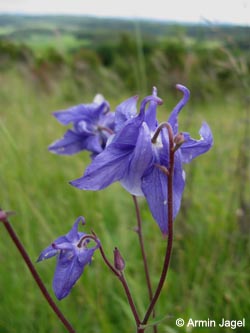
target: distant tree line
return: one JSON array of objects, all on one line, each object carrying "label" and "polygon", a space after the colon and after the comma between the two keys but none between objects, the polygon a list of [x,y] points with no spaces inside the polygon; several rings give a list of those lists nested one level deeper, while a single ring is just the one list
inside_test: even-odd
[{"label": "distant tree line", "polygon": [[227,93],[241,89],[241,78],[246,80],[250,72],[250,50],[243,32],[237,40],[226,34],[223,44],[210,39],[203,40],[199,38],[190,40],[180,31],[179,36],[166,36],[159,41],[152,38],[143,39],[128,32],[119,33],[119,38],[112,39],[112,34],[108,40],[85,47],[70,48],[65,54],[52,47],[48,48],[42,55],[37,56],[30,47],[22,43],[18,43],[9,39],[0,39],[0,71],[5,71],[15,67],[25,69],[32,74],[45,90],[52,81],[54,81],[65,76],[72,78],[76,85],[83,88],[86,84],[99,87],[102,80],[112,82],[119,87],[134,92],[151,89],[152,85],[159,85],[164,89],[173,89],[176,83],[180,82],[187,85],[196,92],[196,98],[205,99],[212,95]]}]

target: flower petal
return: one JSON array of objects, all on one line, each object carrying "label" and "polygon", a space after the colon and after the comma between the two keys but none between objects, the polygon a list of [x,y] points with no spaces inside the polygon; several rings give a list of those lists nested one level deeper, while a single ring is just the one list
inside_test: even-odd
[{"label": "flower petal", "polygon": [[[42,251],[37,260],[37,262],[39,262],[43,260],[48,259],[54,256],[58,253],[58,251],[52,244],[50,245]],[[66,242],[67,242],[67,238],[64,236],[60,236],[52,243],[55,244],[60,244]]]},{"label": "flower petal", "polygon": [[95,251],[99,246],[99,244],[98,244],[92,248],[87,248],[80,250],[78,256],[78,260],[81,264],[85,266],[86,265],[91,263],[92,259],[93,256]]},{"label": "flower petal", "polygon": [[53,289],[57,298],[60,300],[68,295],[74,285],[83,273],[84,268],[87,264],[91,263],[92,258],[95,251],[99,246],[99,243],[95,247],[91,248],[81,248],[76,250],[68,251],[61,251],[59,255],[57,260],[57,264],[53,281]]},{"label": "flower petal", "polygon": [[71,130],[68,130],[62,139],[57,140],[51,144],[48,148],[51,152],[62,155],[71,155],[76,153],[84,149],[83,147],[84,147],[83,143],[85,138]]},{"label": "flower petal", "polygon": [[141,188],[141,178],[145,171],[150,165],[153,159],[152,147],[150,133],[149,129],[145,121],[140,128],[138,138],[136,142],[136,145],[130,158],[130,162],[127,169],[125,174],[121,181],[122,186],[131,194],[139,196],[139,195],[143,196]]},{"label": "flower petal", "polygon": [[192,139],[188,133],[183,133],[185,138],[185,141],[180,148],[182,157],[182,162],[185,163],[189,163],[191,160],[207,151],[212,147],[213,143],[213,138],[212,133],[207,123],[204,122],[201,127],[199,133],[202,139],[198,140]]},{"label": "flower petal", "polygon": [[115,113],[115,130],[116,132],[120,130],[124,125],[127,120],[131,120],[130,119],[135,117],[137,112],[136,107],[138,96],[134,96],[126,100],[119,105],[117,107]]},{"label": "flower petal", "polygon": [[[145,121],[147,124],[150,131],[154,131],[158,125],[158,122],[156,118],[156,113],[158,104],[157,101],[153,100],[149,103],[149,105],[145,113]],[[155,97],[157,97],[157,90],[154,86],[152,95]]]},{"label": "flower petal", "polygon": [[64,253],[62,250],[57,259],[57,264],[53,281],[53,289],[56,297],[60,300],[67,296],[76,282],[80,277],[83,272],[84,265],[78,261],[77,255],[72,251],[65,251]]},{"label": "flower petal", "polygon": [[80,222],[83,226],[85,224],[85,220],[83,216],[79,216],[81,217],[78,217],[74,223],[74,224],[71,230],[67,233],[66,238],[67,238],[69,242],[73,242],[79,240],[79,234],[81,235],[81,234],[83,235],[84,233],[79,233],[78,231],[78,227]]},{"label": "flower petal", "polygon": [[185,185],[185,172],[182,167],[182,164],[181,155],[180,151],[176,151],[175,154],[174,174],[173,177],[173,215],[174,219],[175,219],[180,209],[182,197]]},{"label": "flower petal", "polygon": [[56,249],[51,245],[49,246],[42,251],[37,260],[37,262],[44,261],[42,260],[48,259],[54,256],[58,253],[58,250]]},{"label": "flower petal", "polygon": [[172,127],[174,136],[176,133],[177,135],[178,129],[178,115],[179,113],[186,104],[188,101],[190,96],[190,92],[189,89],[182,85],[178,84],[177,83],[176,88],[179,90],[183,92],[183,97],[175,107],[171,113],[169,117],[168,121]]},{"label": "flower petal", "polygon": [[73,244],[71,242],[67,241],[59,244],[55,243],[52,243],[52,247],[57,250],[70,251],[74,251],[74,247],[75,248]]},{"label": "flower petal", "polygon": [[168,229],[167,212],[167,178],[165,174],[156,167],[152,165],[152,168],[142,180],[142,190],[145,196],[149,206],[151,213],[153,217],[156,221],[160,228],[163,234],[167,234]]},{"label": "flower petal", "polygon": [[76,122],[81,120],[92,121],[97,120],[100,115],[102,112],[106,112],[108,103],[104,102],[100,104],[95,103],[87,104],[82,104],[75,106],[72,107],[66,110],[58,111],[54,112],[53,114],[60,123],[64,125],[67,125],[72,122]]},{"label": "flower petal", "polygon": [[83,150],[88,150],[94,153],[95,154],[102,152],[103,148],[102,148],[100,143],[99,136],[92,134],[81,133],[77,133],[71,130],[68,130],[65,134],[63,138],[55,141],[48,147],[49,151],[60,155],[71,155],[79,152]]},{"label": "flower petal", "polygon": [[[142,179],[142,189],[147,201],[152,215],[156,221],[165,236],[168,232],[168,197],[167,193],[168,179],[166,175],[158,168],[155,166],[153,166]],[[181,202],[182,194],[184,189],[185,183],[181,164],[180,155],[176,154],[174,171],[173,180],[173,218],[175,218],[179,211]]]},{"label": "flower petal", "polygon": [[103,152],[96,156],[81,178],[71,181],[70,184],[80,189],[91,190],[101,190],[113,183],[122,179],[129,164],[139,134],[139,130],[143,120],[143,116],[139,115],[133,119],[128,121],[124,127],[114,136],[111,142]]},{"label": "flower petal", "polygon": [[131,154],[131,150],[126,150],[122,151],[118,149],[111,143],[103,152],[96,156],[92,162],[86,170],[83,177],[77,179],[70,182],[70,184],[80,189],[91,190],[99,190],[103,189],[108,186],[112,183],[122,178],[124,174],[127,167],[129,155]]},{"label": "flower petal", "polygon": [[100,117],[99,121],[99,125],[100,125],[109,129],[112,131],[114,131],[115,123],[115,113],[113,112],[107,112],[109,113],[102,114]]}]

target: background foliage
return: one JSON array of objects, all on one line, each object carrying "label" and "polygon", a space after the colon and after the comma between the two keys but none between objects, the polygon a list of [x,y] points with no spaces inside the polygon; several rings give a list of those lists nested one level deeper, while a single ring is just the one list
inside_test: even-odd
[{"label": "background foliage", "polygon": [[[142,99],[155,85],[165,104],[159,110],[159,118],[164,121],[180,96],[174,89],[176,83],[186,84],[191,89],[191,101],[181,114],[179,127],[197,137],[200,124],[204,119],[209,123],[214,133],[215,145],[211,151],[186,167],[187,183],[181,211],[175,222],[174,248],[170,272],[157,308],[158,315],[166,318],[159,326],[159,332],[187,332],[186,328],[176,329],[175,320],[180,317],[204,320],[209,318],[220,322],[221,318],[239,320],[246,317],[247,327],[241,331],[250,331],[249,253],[250,215],[250,182],[249,75],[249,27],[203,25],[199,26],[72,17],[32,17],[0,16],[0,134],[1,152],[0,175],[0,203],[3,208],[18,213],[11,220],[34,262],[42,249],[58,236],[67,232],[77,216],[84,215],[87,221],[86,232],[95,229],[111,259],[114,246],[118,246],[126,261],[126,275],[141,314],[147,306],[147,294],[144,289],[145,283],[137,237],[133,230],[135,219],[132,200],[118,183],[99,193],[79,191],[69,186],[68,181],[80,176],[90,160],[85,153],[70,157],[53,155],[47,152],[47,146],[65,131],[51,116],[51,112],[77,104],[91,102],[96,93],[103,93],[110,102],[113,110],[123,99],[138,93]],[[0,333],[49,332],[64,332],[63,328],[45,302],[3,228],[0,231]],[[118,281],[106,270],[98,253],[68,298],[59,304],[78,332],[134,332],[131,315]],[[161,265],[165,242],[148,212],[145,201],[140,199],[144,231],[154,285]],[[51,260],[36,266],[50,291],[55,261]],[[188,332],[205,332],[204,328],[189,329]],[[231,332],[217,327],[216,332]]]}]

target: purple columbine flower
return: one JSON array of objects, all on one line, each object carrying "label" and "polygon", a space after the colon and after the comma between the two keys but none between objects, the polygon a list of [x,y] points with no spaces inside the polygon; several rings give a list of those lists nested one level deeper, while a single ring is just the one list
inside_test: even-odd
[{"label": "purple columbine flower", "polygon": [[[162,100],[158,96],[155,87],[152,95],[145,98],[141,103],[139,114],[136,114],[136,107],[137,97],[131,98],[119,105],[115,114],[115,128],[117,132],[110,140],[105,150],[96,157],[89,166],[82,177],[70,182],[74,186],[80,189],[89,190],[99,190],[103,189],[118,180],[126,190],[133,195],[140,196],[145,196],[152,214],[159,226],[163,234],[167,234],[168,230],[167,209],[167,179],[166,174],[161,170],[169,168],[169,139],[167,130],[163,128],[156,140],[154,135],[158,127],[158,123],[156,117],[156,110],[158,105],[162,104]],[[201,137],[200,140],[192,139],[188,133],[182,133],[181,136],[185,140],[175,152],[175,159],[173,179],[173,213],[175,218],[180,208],[181,200],[185,184],[185,173],[183,169],[183,163],[188,163],[194,158],[204,153],[210,149],[213,143],[213,139],[211,131],[207,124],[204,122],[199,132]],[[171,125],[173,133],[177,138],[177,144],[180,144],[180,136],[178,132],[178,114],[188,101],[190,93],[188,89],[181,85],[176,85],[177,89],[183,93],[183,97],[173,110],[167,122]]]},{"label": "purple columbine flower", "polygon": [[[96,249],[99,248],[100,244],[99,240],[91,235],[86,234],[82,232],[78,232],[78,227],[79,223],[85,224],[85,221],[83,217],[78,217],[69,233],[56,239],[52,244],[42,251],[37,261],[38,262],[52,257],[57,255],[57,262],[53,282],[53,289],[56,297],[60,300],[66,297],[82,274],[85,266],[91,263],[92,258]],[[92,247],[88,246],[92,239],[97,244]]]},{"label": "purple columbine flower", "polygon": [[91,151],[93,157],[103,151],[104,148],[109,137],[113,132],[114,124],[114,113],[110,112],[110,108],[108,102],[101,95],[97,95],[92,104],[83,104],[75,106],[63,111],[59,111],[52,113],[61,124],[66,125],[72,123],[73,127],[72,129],[68,129],[64,135],[64,137],[54,142],[49,146],[49,150],[57,154],[70,155],[77,153],[83,150]]}]

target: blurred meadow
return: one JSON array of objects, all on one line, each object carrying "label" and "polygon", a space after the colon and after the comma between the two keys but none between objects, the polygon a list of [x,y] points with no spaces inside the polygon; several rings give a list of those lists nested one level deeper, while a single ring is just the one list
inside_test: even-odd
[{"label": "blurred meadow", "polygon": [[[197,138],[202,121],[206,120],[213,131],[215,144],[211,151],[185,166],[187,182],[180,212],[174,224],[174,245],[169,274],[156,309],[158,318],[167,317],[159,324],[159,333],[192,332],[231,332],[230,328],[176,328],[176,318],[206,320],[210,318],[219,323],[222,319],[237,320],[246,319],[246,328],[238,328],[237,332],[250,331],[250,90],[250,60],[249,27],[201,25],[179,25],[142,21],[110,20],[79,17],[48,17],[0,16],[0,138],[1,152],[0,175],[0,207],[16,212],[11,221],[34,263],[41,251],[60,235],[65,234],[79,215],[86,217],[85,231],[94,230],[100,238],[108,256],[112,259],[114,246],[118,246],[126,262],[126,275],[140,313],[143,314],[148,304],[145,282],[137,236],[133,229],[136,224],[132,198],[118,183],[100,192],[79,191],[69,185],[67,181],[80,177],[89,162],[88,154],[84,152],[71,157],[51,154],[47,149],[49,144],[63,135],[65,129],[51,116],[52,112],[77,104],[91,102],[97,93],[102,93],[111,104],[112,110],[127,97],[139,94],[140,100],[156,86],[164,104],[158,108],[158,118],[164,121],[181,96],[175,89],[175,83],[182,83],[191,90],[191,99],[180,115],[180,130],[187,131]],[[66,332],[46,303],[16,249],[8,237],[4,227],[0,225],[0,333],[53,333]],[[85,332],[91,333],[134,332],[133,319],[118,279],[109,272],[102,262],[100,254],[96,253],[94,262],[85,271],[67,299],[57,302],[78,333]],[[143,219],[143,231],[154,285],[156,285],[163,258],[165,243],[147,208],[145,201],[141,198],[140,203]],[[50,292],[56,260],[52,259],[35,265]]]}]

